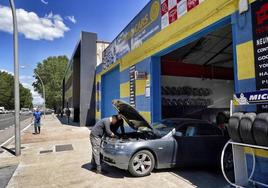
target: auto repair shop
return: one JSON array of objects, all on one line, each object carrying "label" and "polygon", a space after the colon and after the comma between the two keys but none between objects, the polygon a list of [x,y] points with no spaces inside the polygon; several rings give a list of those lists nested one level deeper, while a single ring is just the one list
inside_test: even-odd
[{"label": "auto repair shop", "polygon": [[[164,118],[177,117],[189,117],[201,118],[213,121],[213,116],[208,115],[218,111],[229,110],[231,101],[234,93],[252,92],[268,88],[267,73],[267,64],[255,65],[259,61],[265,59],[267,52],[263,47],[267,44],[266,39],[268,34],[267,27],[258,25],[266,25],[266,16],[258,17],[263,12],[267,11],[267,1],[209,0],[151,0],[108,46],[103,53],[103,63],[96,68],[96,120],[116,113],[112,106],[112,99],[121,99],[131,104],[150,122],[157,122]],[[256,159],[256,167],[254,175],[254,179],[268,184],[268,151],[255,149]],[[236,107],[236,111],[261,113],[267,111],[267,105],[248,105]],[[245,151],[249,170],[252,160],[247,147]],[[257,45],[263,45],[256,51]],[[261,33],[266,35],[260,39]],[[256,55],[262,55],[258,59]],[[240,95],[241,99],[245,96]]]}]

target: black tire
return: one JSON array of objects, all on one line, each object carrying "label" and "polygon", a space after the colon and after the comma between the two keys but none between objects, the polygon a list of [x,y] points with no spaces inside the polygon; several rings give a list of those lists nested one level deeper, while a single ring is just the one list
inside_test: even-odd
[{"label": "black tire", "polygon": [[229,135],[232,140],[236,142],[242,142],[240,135],[239,129],[240,123],[240,121],[243,115],[243,113],[234,113],[230,119],[229,118],[229,122],[227,128]]},{"label": "black tire", "polygon": [[253,132],[254,138],[257,144],[263,146],[268,146],[268,113],[260,113],[256,118],[253,124]]},{"label": "black tire", "polygon": [[253,123],[256,117],[256,114],[254,113],[247,113],[241,118],[240,123],[239,131],[240,129],[240,134],[242,141],[243,142],[247,144],[254,144],[256,143],[254,139],[252,127],[253,127]]},{"label": "black tire", "polygon": [[141,177],[149,175],[154,168],[155,164],[155,160],[153,155],[150,151],[146,150],[141,150],[133,155],[129,163],[128,172],[129,170],[130,174],[136,177]]},{"label": "black tire", "polygon": [[224,156],[223,163],[224,169],[227,176],[230,181],[233,182],[235,181],[234,175],[234,171],[233,156],[232,149],[231,145],[228,145]]}]

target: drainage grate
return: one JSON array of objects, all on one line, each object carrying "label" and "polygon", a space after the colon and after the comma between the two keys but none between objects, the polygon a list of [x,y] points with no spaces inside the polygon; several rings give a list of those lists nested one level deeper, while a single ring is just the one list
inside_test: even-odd
[{"label": "drainage grate", "polygon": [[73,148],[72,144],[68,144],[66,145],[57,145],[55,146],[56,150],[56,152],[67,151],[73,150]]},{"label": "drainage grate", "polygon": [[50,153],[54,151],[52,150],[42,150],[44,151],[40,151],[40,154]]}]

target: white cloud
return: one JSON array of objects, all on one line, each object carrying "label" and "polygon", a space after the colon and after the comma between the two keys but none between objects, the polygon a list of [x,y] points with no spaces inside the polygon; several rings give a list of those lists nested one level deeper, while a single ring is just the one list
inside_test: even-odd
[{"label": "white cloud", "polygon": [[74,24],[77,22],[74,16],[66,16],[65,19],[68,20]]},{"label": "white cloud", "polygon": [[42,0],[41,1],[42,3],[47,5],[48,3],[48,1]]},{"label": "white cloud", "polygon": [[1,72],[5,72],[9,74],[14,75],[13,72],[11,72],[5,69],[0,69]]},{"label": "white cloud", "polygon": [[35,90],[34,92],[34,89],[32,85],[33,81],[34,83],[34,78],[31,76],[24,75],[20,76],[20,81],[22,85],[26,88],[27,88],[31,91],[33,99],[33,103],[34,105],[38,105],[42,104],[44,100],[43,99]]},{"label": "white cloud", "polygon": [[[23,34],[27,39],[38,40],[42,40],[42,39],[51,41],[57,38],[59,38],[64,37],[64,33],[68,31],[69,29],[64,23],[62,18],[59,14],[54,14],[51,12],[43,17],[39,17],[35,12],[29,12],[23,9],[18,9],[16,10],[18,21],[18,26],[19,32]],[[12,16],[11,11],[9,7],[0,5],[0,31],[2,31],[12,33],[13,29],[12,24]]]}]

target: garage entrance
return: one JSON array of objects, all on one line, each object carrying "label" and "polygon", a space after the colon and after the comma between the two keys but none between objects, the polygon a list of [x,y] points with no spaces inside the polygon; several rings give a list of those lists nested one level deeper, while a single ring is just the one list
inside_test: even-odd
[{"label": "garage entrance", "polygon": [[107,73],[102,76],[101,87],[102,87],[101,100],[101,117],[104,118],[104,117],[108,117],[117,113],[115,109],[113,108],[112,104],[112,100],[121,98],[120,97],[120,75],[119,66],[117,66]]},{"label": "garage entrance", "polygon": [[217,113],[221,111],[229,111],[229,104],[234,91],[233,72],[233,55],[232,32],[231,24],[217,29],[202,37],[161,57],[161,71],[162,119],[169,118],[193,118],[209,120],[211,122],[215,122]]}]

